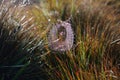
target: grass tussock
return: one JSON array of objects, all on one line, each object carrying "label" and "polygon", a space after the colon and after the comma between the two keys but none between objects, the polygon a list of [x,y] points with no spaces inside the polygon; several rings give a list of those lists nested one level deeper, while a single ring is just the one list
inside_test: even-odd
[{"label": "grass tussock", "polygon": [[[119,29],[119,15],[118,10],[116,7],[114,10],[114,5],[116,4],[110,5],[109,3],[113,1],[94,1],[78,0],[79,2],[76,1],[68,3],[69,4],[73,4],[72,6],[65,4],[67,5],[63,5],[61,9],[65,9],[66,10],[62,10],[63,13],[61,17],[62,20],[66,20],[66,19],[70,18],[70,22],[72,25],[74,30],[75,40],[75,44],[72,49],[73,50],[65,52],[62,56],[59,52],[59,55],[54,55],[50,54],[47,58],[50,56],[51,61],[48,58],[48,63],[50,68],[50,79],[53,80],[98,80],[96,79],[105,80],[115,80],[119,79],[119,58],[119,50],[120,46],[118,46],[119,44],[120,32]],[[112,57],[116,55],[114,54],[118,54],[115,59]],[[116,40],[119,42],[112,43]],[[112,48],[116,46],[117,46],[115,50],[115,47],[114,49]],[[74,5],[77,3],[79,3],[78,5]],[[72,8],[72,12],[71,10]]]}]

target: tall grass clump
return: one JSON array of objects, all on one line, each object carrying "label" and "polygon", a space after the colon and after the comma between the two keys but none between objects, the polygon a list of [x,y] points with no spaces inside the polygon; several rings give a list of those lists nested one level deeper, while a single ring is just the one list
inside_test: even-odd
[{"label": "tall grass clump", "polygon": [[120,45],[119,41],[120,37],[120,30],[119,19],[120,19],[119,15],[119,11],[118,9],[119,5],[114,2],[116,1],[108,0],[106,1],[102,0],[96,1],[98,0],[76,0],[78,1],[72,0],[65,1],[61,0],[61,1],[52,0],[47,3],[50,5],[49,8],[59,13],[57,14],[59,15],[54,15],[56,19],[59,19],[63,21],[69,20],[69,22],[72,26],[72,28],[74,31],[74,44],[72,49],[71,50],[67,50],[63,52],[57,51],[50,51],[50,52],[46,57],[48,61],[47,65],[48,63],[49,68],[46,70],[49,70],[49,74],[50,80],[118,80],[120,77],[119,73],[120,73],[119,69],[120,69],[119,63],[120,59]]},{"label": "tall grass clump", "polygon": [[[43,61],[41,59],[42,56],[41,55],[46,52],[46,49],[44,47],[44,43],[43,43],[45,39],[43,36],[44,36],[42,32],[43,32],[41,26],[44,26],[39,24],[38,23],[36,17],[34,16],[33,15],[31,8],[31,6],[34,6],[34,2],[33,4],[23,3],[25,4],[17,3],[18,1],[13,0],[9,1],[3,0],[1,1],[0,2],[0,79],[3,80],[25,80],[30,79],[28,80],[41,79],[46,78],[42,68],[44,65]],[[41,18],[42,21],[43,20],[45,18]]]}]

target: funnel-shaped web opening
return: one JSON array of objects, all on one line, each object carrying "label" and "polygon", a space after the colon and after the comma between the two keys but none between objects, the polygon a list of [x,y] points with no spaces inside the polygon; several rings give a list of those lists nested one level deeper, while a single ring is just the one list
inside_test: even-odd
[{"label": "funnel-shaped web opening", "polygon": [[52,27],[52,28],[49,33],[48,37],[48,41],[50,49],[57,51],[66,51],[71,49],[73,45],[74,37],[73,31],[71,27],[71,24],[64,21],[65,22],[58,23]]}]

